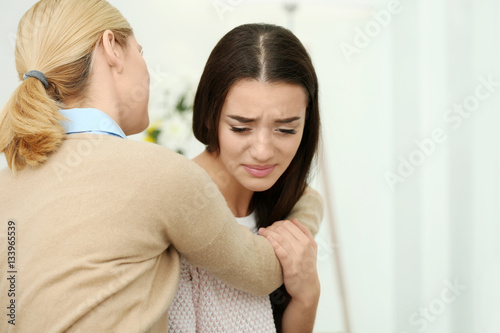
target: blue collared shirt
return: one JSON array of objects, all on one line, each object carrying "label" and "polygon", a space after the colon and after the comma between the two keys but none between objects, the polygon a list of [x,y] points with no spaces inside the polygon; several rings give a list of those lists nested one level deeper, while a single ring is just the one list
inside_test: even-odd
[{"label": "blue collared shirt", "polygon": [[60,110],[61,114],[69,120],[67,121],[63,121],[62,124],[67,134],[86,133],[104,134],[117,136],[126,139],[126,136],[118,124],[108,115],[104,112],[93,108],[76,108],[72,109],[64,109]]}]

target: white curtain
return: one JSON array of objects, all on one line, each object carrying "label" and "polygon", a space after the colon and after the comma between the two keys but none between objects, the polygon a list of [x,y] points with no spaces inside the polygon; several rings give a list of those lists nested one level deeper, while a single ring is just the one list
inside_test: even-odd
[{"label": "white curtain", "polygon": [[[392,332],[487,333],[500,332],[500,321],[495,313],[500,309],[500,225],[499,131],[500,127],[500,4],[496,1],[408,1],[399,2],[398,10],[390,11],[391,2],[378,3],[371,15],[358,20],[332,20],[329,30],[331,45],[323,39],[325,47],[322,51],[319,45],[314,51],[330,58],[329,69],[320,73],[324,80],[331,81],[328,91],[323,90],[324,133],[326,150],[330,165],[332,197],[328,200],[333,207],[346,285],[347,299],[352,332]],[[392,14],[389,20],[382,10]]]}]

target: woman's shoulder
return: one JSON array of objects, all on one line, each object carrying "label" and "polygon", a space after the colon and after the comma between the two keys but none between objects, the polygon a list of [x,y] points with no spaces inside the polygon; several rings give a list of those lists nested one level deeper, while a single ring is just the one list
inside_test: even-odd
[{"label": "woman's shoulder", "polygon": [[321,206],[321,209],[323,207],[324,203],[323,199],[320,193],[310,185],[307,185],[304,192],[302,196],[302,198],[304,198],[307,200],[312,200],[317,202],[317,204]]},{"label": "woman's shoulder", "polygon": [[320,193],[310,186],[308,185],[300,199],[297,202],[292,209],[287,218],[288,219],[296,218],[311,231],[314,236],[319,230],[320,225],[323,218],[324,201]]},{"label": "woman's shoulder", "polygon": [[185,179],[202,176],[203,176],[207,173],[203,169],[191,160],[186,157],[163,146],[151,143],[132,140],[128,140],[128,144],[126,148],[126,151],[130,152],[130,163],[138,164],[138,166],[148,169],[150,173],[159,173],[164,174],[167,172],[170,176]]},{"label": "woman's shoulder", "polygon": [[66,149],[78,152],[87,150],[91,152],[84,154],[89,157],[95,156],[96,162],[102,166],[106,165],[110,169],[117,171],[124,171],[133,178],[133,174],[140,174],[142,179],[147,179],[147,178],[160,180],[173,179],[188,181],[190,177],[195,177],[200,174],[204,173],[203,169],[187,158],[165,147],[156,144],[130,139],[124,139],[107,135],[81,134],[77,134],[68,136],[66,143],[71,146]]}]

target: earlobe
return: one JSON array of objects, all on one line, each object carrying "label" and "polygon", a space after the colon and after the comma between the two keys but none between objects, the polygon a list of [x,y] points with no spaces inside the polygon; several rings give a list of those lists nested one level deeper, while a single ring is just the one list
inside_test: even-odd
[{"label": "earlobe", "polygon": [[102,40],[102,44],[105,58],[109,66],[112,67],[120,74],[123,70],[123,54],[121,46],[117,43],[113,31],[107,30],[103,33]]}]

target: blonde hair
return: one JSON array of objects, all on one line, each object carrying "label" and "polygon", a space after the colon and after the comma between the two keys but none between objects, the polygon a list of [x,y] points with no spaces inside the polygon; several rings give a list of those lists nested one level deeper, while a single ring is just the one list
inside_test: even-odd
[{"label": "blonde hair", "polygon": [[66,135],[60,122],[65,119],[59,112],[65,100],[83,98],[85,93],[91,68],[93,51],[106,30],[112,31],[118,44],[127,47],[127,38],[134,33],[129,24],[119,11],[104,0],[41,0],[25,13],[18,26],[15,54],[17,72],[20,80],[27,71],[37,70],[45,74],[50,87],[46,89],[41,81],[35,78],[28,78],[21,83],[0,113],[0,149],[5,155],[9,166],[12,171],[22,170],[26,165],[37,166],[45,162],[50,154],[58,150]]}]

